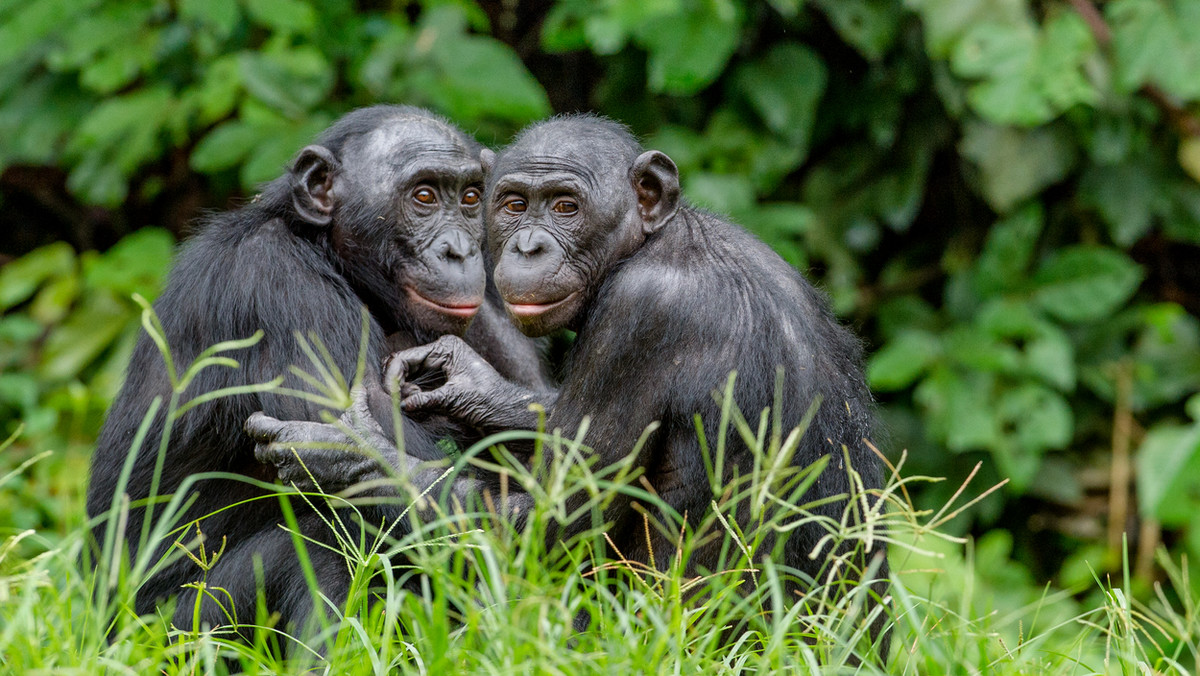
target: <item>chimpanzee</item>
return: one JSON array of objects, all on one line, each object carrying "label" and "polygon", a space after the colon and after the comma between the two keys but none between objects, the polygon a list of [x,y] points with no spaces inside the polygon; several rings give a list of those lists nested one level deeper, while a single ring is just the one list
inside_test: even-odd
[{"label": "chimpanzee", "polygon": [[[379,383],[382,356],[395,349],[424,344],[444,334],[462,335],[505,376],[534,388],[548,386],[540,347],[511,326],[492,290],[485,297],[486,267],[481,249],[483,173],[479,145],[446,120],[415,107],[379,105],[346,114],[298,154],[290,170],[243,208],[214,216],[182,250],[156,307],[177,373],[213,344],[264,332],[258,344],[232,354],[241,367],[212,366],[200,372],[183,393],[181,403],[202,394],[286,376],[282,387],[316,394],[320,388],[294,370],[317,371],[307,354],[325,349],[332,366],[350,381],[358,365],[365,305],[369,315],[364,381]],[[275,479],[275,467],[255,459],[255,442],[243,433],[244,420],[257,410],[293,420],[320,420],[322,402],[272,391],[225,396],[192,408],[173,422],[164,458],[158,459],[158,441],[167,423],[161,408],[135,456],[127,483],[119,479],[140,423],[156,396],[169,401],[173,389],[162,356],[145,334],[135,349],[123,389],[109,412],[92,463],[87,512],[94,520],[119,503],[122,491],[135,503],[123,532],[132,558],[148,545],[158,560],[176,538],[143,544],[144,511],[136,501],[176,492],[187,478],[203,472],[221,472],[264,481]],[[199,526],[211,552],[226,538],[227,550],[206,577],[207,584],[229,590],[239,619],[252,621],[258,592],[285,625],[305,622],[311,599],[289,533],[278,527],[284,522],[279,498],[245,480],[206,477],[187,491],[194,500],[173,527],[204,517]],[[141,614],[203,574],[188,557],[180,557],[152,574],[139,590],[135,609]],[[323,593],[335,601],[344,595],[350,580],[342,556],[315,546],[308,551]],[[447,431],[404,420],[406,450],[420,458],[444,457],[437,436]],[[293,499],[302,533],[319,541],[332,542],[321,515]],[[180,595],[175,624],[191,624],[190,590]],[[376,395],[371,410],[377,419],[391,421],[391,401]],[[228,624],[228,615],[206,603],[201,617],[211,625]],[[102,519],[94,534],[102,545],[107,524]],[[256,583],[255,558],[262,562],[262,589]],[[159,503],[150,521],[163,513]],[[182,540],[197,536],[192,527]]]},{"label": "chimpanzee", "polygon": [[[488,179],[485,207],[494,280],[509,314],[528,336],[541,336],[565,327],[578,333],[568,352],[559,391],[542,393],[507,380],[461,340],[451,336],[393,355],[388,374],[404,379],[429,370],[440,373],[440,387],[406,389],[402,405],[408,414],[435,413],[457,417],[483,430],[536,429],[537,419],[529,402],[543,403],[548,413],[546,428],[574,433],[586,416],[591,420],[584,442],[594,449],[600,467],[610,466],[634,450],[647,427],[657,423],[633,463],[658,496],[693,529],[711,515],[714,493],[694,417],[699,414],[710,459],[720,439],[723,391],[731,372],[737,372],[732,398],[754,420],[768,406],[787,430],[801,423],[816,401],[818,405],[790,463],[798,469],[827,457],[828,463],[799,503],[838,497],[812,508],[818,514],[840,522],[852,484],[845,456],[868,490],[882,487],[881,462],[866,445],[873,432],[873,402],[863,376],[860,342],[836,321],[821,293],[761,241],[726,219],[689,206],[681,199],[676,165],[662,152],[644,151],[623,126],[593,115],[559,117],[530,127],[497,157],[485,150]],[[619,496],[604,509],[605,531],[625,559],[668,567],[680,531],[647,528],[629,496]],[[792,572],[789,590],[828,580],[830,556],[848,551],[819,545],[828,530],[816,520],[800,525],[791,517],[792,530],[775,555]],[[724,482],[751,475],[754,456],[731,424],[725,436]],[[255,423],[266,439],[283,442],[330,437],[315,432],[318,426],[296,426],[262,418]],[[728,553],[715,543],[691,553],[689,571],[721,571]],[[882,544],[869,553],[848,558],[858,575],[872,562],[879,580],[888,574]],[[587,519],[563,526],[564,540],[592,525]],[[339,471],[322,471],[322,457],[305,464],[319,476]],[[568,515],[588,498],[580,494]]]}]

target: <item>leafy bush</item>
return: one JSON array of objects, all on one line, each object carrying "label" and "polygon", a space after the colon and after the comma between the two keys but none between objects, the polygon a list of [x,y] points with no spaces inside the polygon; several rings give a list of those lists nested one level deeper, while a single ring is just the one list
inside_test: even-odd
[{"label": "leafy bush", "polygon": [[[433,106],[492,144],[520,125],[556,110],[593,109],[622,120],[678,161],[690,199],[734,216],[823,283],[841,313],[858,325],[875,351],[868,369],[896,448],[911,448],[913,471],[958,478],[983,460],[983,477],[1011,482],[973,511],[975,527],[1002,526],[1014,531],[1014,552],[1043,576],[1063,570],[1078,582],[1099,549],[1115,567],[1121,530],[1135,533],[1135,560],[1147,563],[1165,526],[1175,547],[1200,555],[1200,523],[1177,497],[1196,488],[1187,470],[1200,460],[1195,396],[1200,383],[1200,37],[1200,0],[772,0],[766,4],[737,0],[557,0],[544,15],[518,4],[431,0],[396,4],[331,0],[6,0],[0,5],[0,164],[61,167],[74,200],[107,208],[110,219],[129,221],[172,209],[157,198],[180,171],[205,178],[201,203],[213,205],[276,174],[292,153],[340,112],[380,100]],[[126,339],[130,307],[122,292],[75,305],[55,300],[116,282],[72,277],[70,252],[59,246],[5,267],[6,289],[37,289],[5,301],[4,339],[18,348],[4,368],[6,415],[40,433],[77,398],[103,400],[121,360],[92,364],[108,344]],[[1105,542],[1103,498],[1109,494],[1116,528]],[[934,488],[921,498],[935,503],[946,495]],[[1134,510],[1121,501],[1135,484]]]}]

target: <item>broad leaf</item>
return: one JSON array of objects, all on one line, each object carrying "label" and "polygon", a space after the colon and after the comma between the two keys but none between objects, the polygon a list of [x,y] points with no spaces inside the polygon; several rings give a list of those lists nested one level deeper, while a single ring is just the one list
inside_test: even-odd
[{"label": "broad leaf", "polygon": [[661,16],[648,21],[637,33],[638,41],[649,53],[647,63],[649,86],[652,91],[679,96],[692,94],[711,83],[728,61],[738,43],[741,25],[741,6],[727,0],[700,0],[681,13]]},{"label": "broad leaf", "polygon": [[1113,313],[1131,297],[1143,278],[1143,270],[1124,254],[1114,249],[1091,246],[1076,246],[1061,250],[1038,270],[1033,281],[1035,288],[1034,298],[1041,307],[1065,321],[1092,321],[1101,319]]},{"label": "broad leaf", "polygon": [[872,388],[879,391],[895,391],[903,389],[915,382],[937,358],[941,351],[940,342],[936,336],[927,331],[904,331],[899,334],[871,357],[868,367],[867,376]]},{"label": "broad leaf", "polygon": [[769,129],[801,148],[800,158],[806,152],[818,105],[825,90],[827,79],[826,69],[819,57],[808,48],[797,44],[784,44],[775,47],[762,58],[738,69],[735,76],[736,85]]}]

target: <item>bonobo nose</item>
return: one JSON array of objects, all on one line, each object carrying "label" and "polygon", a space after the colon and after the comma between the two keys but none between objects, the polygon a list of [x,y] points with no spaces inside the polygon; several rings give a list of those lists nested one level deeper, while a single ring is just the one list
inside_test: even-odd
[{"label": "bonobo nose", "polygon": [[525,257],[533,257],[542,254],[551,249],[555,242],[548,233],[542,230],[526,230],[516,234],[513,238],[510,250]]},{"label": "bonobo nose", "polygon": [[462,263],[479,254],[479,245],[463,231],[455,230],[441,236],[434,244],[434,250],[442,261]]}]

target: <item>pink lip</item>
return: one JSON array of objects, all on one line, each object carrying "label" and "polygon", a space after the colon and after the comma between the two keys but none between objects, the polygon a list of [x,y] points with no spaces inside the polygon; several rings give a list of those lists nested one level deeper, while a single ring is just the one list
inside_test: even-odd
[{"label": "pink lip", "polygon": [[525,318],[537,316],[553,309],[565,303],[575,297],[577,292],[573,292],[559,300],[548,303],[540,304],[516,304],[505,302],[505,304],[511,314],[515,316]]},{"label": "pink lip", "polygon": [[481,301],[466,302],[459,304],[450,305],[431,300],[409,287],[408,293],[411,298],[419,303],[423,304],[443,314],[464,318],[471,318],[477,313],[481,305]]}]

